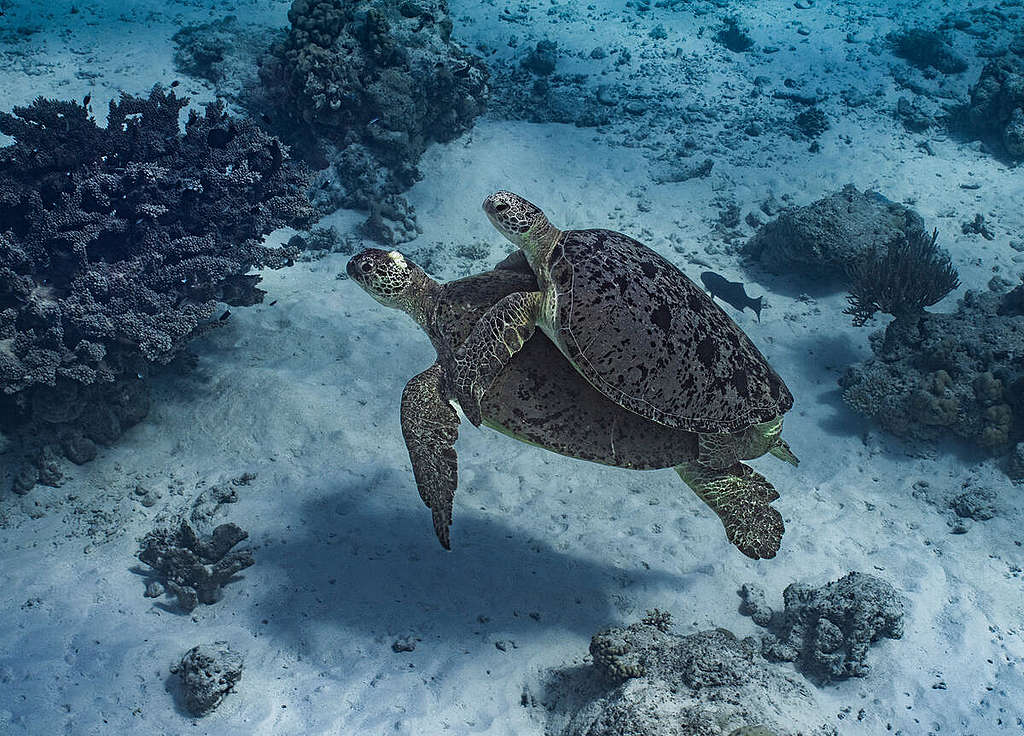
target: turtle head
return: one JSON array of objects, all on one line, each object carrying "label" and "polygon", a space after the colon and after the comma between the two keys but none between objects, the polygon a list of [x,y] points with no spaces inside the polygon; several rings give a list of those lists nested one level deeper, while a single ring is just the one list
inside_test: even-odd
[{"label": "turtle head", "polygon": [[531,243],[538,236],[551,228],[546,217],[540,208],[518,195],[508,191],[497,191],[484,200],[483,209],[496,229],[517,247],[528,253],[532,250]]},{"label": "turtle head", "polygon": [[419,307],[417,302],[424,289],[424,284],[430,280],[424,271],[397,251],[386,251],[378,249],[366,249],[351,258],[346,267],[348,275],[377,301],[386,306],[412,313]]}]

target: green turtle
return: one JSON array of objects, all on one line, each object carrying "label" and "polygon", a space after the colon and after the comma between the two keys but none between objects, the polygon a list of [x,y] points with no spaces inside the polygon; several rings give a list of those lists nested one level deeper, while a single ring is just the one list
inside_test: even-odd
[{"label": "green turtle", "polygon": [[[779,494],[763,476],[738,460],[726,468],[712,468],[697,461],[700,450],[698,434],[653,422],[614,403],[584,380],[546,336],[538,334],[526,342],[495,376],[479,405],[483,424],[521,441],[570,457],[631,469],[672,468],[722,520],[729,540],[746,555],[754,559],[775,557],[784,529],[780,513],[769,505]],[[459,416],[450,403],[454,396],[450,378],[456,351],[487,311],[510,294],[536,291],[537,281],[521,253],[515,253],[491,271],[446,283],[438,283],[399,252],[368,249],[354,256],[345,267],[351,278],[381,304],[405,311],[426,331],[436,349],[437,362],[408,381],[401,400],[401,424],[419,493],[432,512],[435,533],[445,549],[450,549],[453,498],[457,485],[457,458],[454,446],[458,433]]]},{"label": "green turtle", "polygon": [[481,318],[463,345],[456,350],[452,379],[457,400],[471,423],[480,425],[479,403],[493,380],[539,326],[583,377],[618,405],[665,426],[698,433],[701,465],[724,469],[741,459],[770,452],[796,465],[798,461],[781,437],[782,417],[794,403],[790,391],[745,333],[704,291],[658,253],[622,233],[600,229],[562,231],[553,226],[538,207],[512,192],[500,191],[487,197],[482,207],[496,229],[521,250],[538,280],[538,290],[512,293],[502,298]]}]

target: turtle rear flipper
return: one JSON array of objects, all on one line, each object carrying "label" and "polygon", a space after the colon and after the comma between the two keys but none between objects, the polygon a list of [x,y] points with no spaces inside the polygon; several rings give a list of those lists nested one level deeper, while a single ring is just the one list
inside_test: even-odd
[{"label": "turtle rear flipper", "polygon": [[463,344],[455,353],[452,370],[456,398],[467,418],[475,426],[480,426],[482,420],[480,401],[495,379],[533,334],[541,311],[542,297],[541,292],[514,292],[504,297],[492,306],[477,323]]},{"label": "turtle rear flipper", "polygon": [[719,517],[725,527],[729,541],[751,559],[773,558],[779,549],[784,529],[783,517],[769,504],[780,496],[765,478],[748,466],[738,462],[726,469],[715,469],[696,463],[684,463],[674,468],[681,478]]},{"label": "turtle rear flipper", "polygon": [[453,499],[458,482],[458,461],[454,445],[458,435],[459,418],[457,413],[448,401],[443,389],[444,375],[439,362],[412,378],[404,389],[401,402],[401,425],[419,493],[423,501],[432,511],[434,529],[438,539],[445,549],[450,549],[450,526],[452,522]]}]

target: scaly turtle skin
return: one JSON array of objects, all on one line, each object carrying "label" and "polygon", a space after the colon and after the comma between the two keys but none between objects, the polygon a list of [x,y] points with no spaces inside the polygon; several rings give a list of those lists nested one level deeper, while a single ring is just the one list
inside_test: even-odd
[{"label": "scaly turtle skin", "polygon": [[511,192],[500,191],[486,198],[483,208],[493,225],[523,252],[539,283],[536,291],[511,293],[488,310],[456,353],[453,379],[458,400],[471,423],[480,423],[476,406],[495,376],[539,326],[584,378],[615,403],[650,420],[677,429],[700,433],[701,463],[721,469],[742,458],[772,452],[795,464],[796,460],[780,437],[782,416],[794,403],[788,388],[748,337],[710,297],[672,264],[651,249],[621,233],[602,229],[560,231],[552,225],[538,207]]},{"label": "scaly turtle skin", "polygon": [[[636,470],[674,467],[679,475],[721,518],[731,542],[753,559],[775,557],[784,529],[781,517],[769,504],[779,495],[765,478],[739,461],[726,468],[711,468],[696,461],[700,452],[698,434],[661,425],[624,409],[596,390],[574,370],[544,334],[530,338],[497,374],[480,403],[482,423],[518,440],[571,457]],[[438,355],[437,362],[408,382],[401,403],[402,427],[421,498],[432,511],[435,532],[444,548],[449,548],[453,498],[457,485],[457,458],[454,447],[460,419],[450,403],[454,396],[449,378],[455,352],[487,311],[510,294],[535,291],[537,280],[520,253],[515,254],[492,271],[440,285],[398,252],[368,249],[352,258],[346,269],[354,281],[382,304],[407,311],[428,334]]]}]

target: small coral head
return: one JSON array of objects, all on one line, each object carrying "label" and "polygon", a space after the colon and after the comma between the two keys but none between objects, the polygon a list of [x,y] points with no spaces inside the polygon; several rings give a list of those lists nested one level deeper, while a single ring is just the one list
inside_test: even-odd
[{"label": "small coral head", "polygon": [[409,261],[399,251],[386,251],[378,249],[366,249],[349,260],[346,269],[349,276],[375,299],[386,306],[396,308],[403,308],[403,302],[408,298],[411,288],[417,280],[417,275],[423,272],[417,266]]},{"label": "small coral head", "polygon": [[508,191],[498,191],[487,197],[483,203],[483,209],[495,228],[511,242],[519,248],[523,248],[525,240],[529,234],[537,232],[547,227],[548,223],[543,211],[535,205],[516,194]]}]

